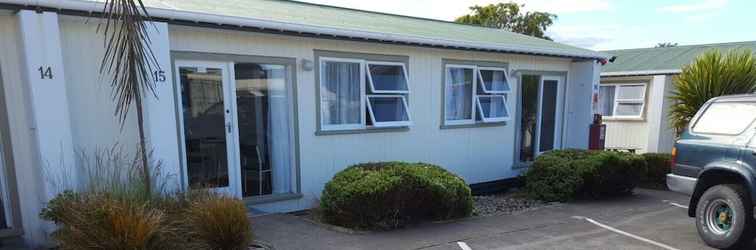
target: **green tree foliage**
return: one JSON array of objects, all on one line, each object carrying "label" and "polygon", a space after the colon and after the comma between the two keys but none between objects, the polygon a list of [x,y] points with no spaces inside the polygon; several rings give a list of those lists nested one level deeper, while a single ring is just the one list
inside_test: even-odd
[{"label": "green tree foliage", "polygon": [[552,25],[557,16],[554,14],[546,12],[523,12],[522,9],[525,5],[520,5],[512,1],[507,3],[491,4],[484,6],[475,5],[469,8],[473,13],[457,18],[456,22],[460,23],[477,25],[494,28],[503,29],[514,32],[545,39],[553,40],[545,35],[546,28]]},{"label": "green tree foliage", "polygon": [[702,105],[712,98],[727,95],[753,93],[756,89],[756,60],[750,50],[732,50],[725,54],[717,50],[706,51],[691,64],[683,67],[681,74],[675,77],[673,82],[674,88],[670,97],[673,103],[669,116],[672,126],[679,132],[683,130]]}]

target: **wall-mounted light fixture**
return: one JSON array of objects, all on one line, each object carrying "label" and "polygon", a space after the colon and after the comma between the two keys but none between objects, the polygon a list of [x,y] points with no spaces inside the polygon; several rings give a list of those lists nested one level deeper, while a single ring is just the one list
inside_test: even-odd
[{"label": "wall-mounted light fixture", "polygon": [[307,71],[312,71],[313,69],[313,61],[308,59],[301,59],[300,63],[302,70]]}]

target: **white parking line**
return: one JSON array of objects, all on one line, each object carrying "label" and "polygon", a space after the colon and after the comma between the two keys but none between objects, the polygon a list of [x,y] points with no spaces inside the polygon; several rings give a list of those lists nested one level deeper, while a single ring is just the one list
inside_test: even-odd
[{"label": "white parking line", "polygon": [[670,205],[685,209],[689,209],[689,207],[678,203],[673,202],[669,200],[664,200],[661,202],[668,203]]},{"label": "white parking line", "polygon": [[458,242],[457,241],[458,246],[463,250],[473,250],[464,242],[460,242],[462,241]]},{"label": "white parking line", "polygon": [[585,220],[593,224],[613,232],[618,234],[632,238],[641,241],[669,250],[680,250],[665,244],[648,239],[629,233],[620,230],[598,222],[592,219],[586,217],[578,216],[573,216],[573,218],[581,220]]}]

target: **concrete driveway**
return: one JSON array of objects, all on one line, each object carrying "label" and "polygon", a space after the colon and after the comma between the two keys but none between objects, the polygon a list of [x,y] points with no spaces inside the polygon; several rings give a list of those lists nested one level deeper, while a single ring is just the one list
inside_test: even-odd
[{"label": "concrete driveway", "polygon": [[515,215],[479,217],[444,223],[430,223],[396,231],[352,234],[330,230],[293,215],[271,215],[253,218],[254,233],[259,239],[271,243],[278,249],[427,249],[432,250],[529,249],[710,249],[699,238],[692,218],[687,217],[687,197],[670,192],[639,189],[634,196],[610,200],[561,204]]}]

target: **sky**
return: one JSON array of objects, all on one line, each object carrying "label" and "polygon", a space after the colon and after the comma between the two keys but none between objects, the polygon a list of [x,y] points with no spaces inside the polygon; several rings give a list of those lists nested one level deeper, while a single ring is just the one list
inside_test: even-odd
[{"label": "sky", "polygon": [[[682,45],[744,41],[756,41],[756,0],[565,0],[512,0],[525,5],[525,9],[531,11],[544,11],[556,14],[558,17],[553,26],[549,27],[547,34],[556,41],[594,50],[603,50],[654,47],[657,43],[670,42]],[[452,21],[457,17],[469,13],[469,6],[511,1],[509,0],[329,0],[300,0],[307,2],[428,18]]]}]

